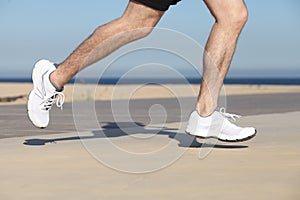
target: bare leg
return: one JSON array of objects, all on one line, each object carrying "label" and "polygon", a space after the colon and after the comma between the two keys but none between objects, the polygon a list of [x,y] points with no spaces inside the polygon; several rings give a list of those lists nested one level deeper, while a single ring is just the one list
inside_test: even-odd
[{"label": "bare leg", "polygon": [[243,0],[205,0],[206,5],[216,20],[209,37],[206,47],[206,52],[204,55],[204,69],[203,78],[198,99],[197,108],[198,113],[202,116],[208,116],[213,113],[217,106],[219,94],[225,77],[229,68],[236,46],[239,35],[247,20],[248,15],[246,7]]},{"label": "bare leg", "polygon": [[56,71],[53,72],[50,77],[51,82],[61,89],[69,80],[81,70],[105,57],[115,50],[128,43],[146,36],[151,32],[153,28],[158,22],[164,13],[164,12],[152,9],[148,7],[130,0],[127,8],[122,17],[115,20],[96,29],[93,34],[78,47],[62,64],[60,64]]}]

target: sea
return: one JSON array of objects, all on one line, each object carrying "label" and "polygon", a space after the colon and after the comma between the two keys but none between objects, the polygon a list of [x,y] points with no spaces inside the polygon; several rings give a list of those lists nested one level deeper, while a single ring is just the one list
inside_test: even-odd
[{"label": "sea", "polygon": [[[138,79],[139,78],[131,79],[121,80],[121,82],[119,78],[102,78],[99,80],[86,78],[84,79],[76,80],[76,83],[89,84],[96,83],[105,85],[128,84],[183,84],[187,83],[192,84],[198,84],[201,82],[201,78],[186,78],[185,80],[181,80],[169,78],[165,79]],[[300,78],[226,78],[224,82],[225,84],[248,85],[300,85]],[[0,83],[28,83],[32,82],[30,78],[0,78]],[[75,78],[68,82],[71,83],[75,83]]]}]

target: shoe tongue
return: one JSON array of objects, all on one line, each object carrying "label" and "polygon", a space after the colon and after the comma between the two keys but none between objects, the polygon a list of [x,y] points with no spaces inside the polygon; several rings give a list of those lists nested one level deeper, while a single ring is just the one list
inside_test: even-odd
[{"label": "shoe tongue", "polygon": [[221,124],[226,123],[227,119],[220,113],[216,111],[211,115],[211,119],[214,125],[215,124],[219,124],[223,125]]}]

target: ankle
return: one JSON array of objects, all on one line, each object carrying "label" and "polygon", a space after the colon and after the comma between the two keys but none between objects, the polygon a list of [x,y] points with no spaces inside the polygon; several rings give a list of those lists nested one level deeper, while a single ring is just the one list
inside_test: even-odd
[{"label": "ankle", "polygon": [[201,117],[208,117],[212,115],[215,111],[216,108],[203,106],[197,105],[196,110]]},{"label": "ankle", "polygon": [[50,74],[49,79],[50,81],[53,86],[55,87],[56,91],[63,91],[64,87],[63,87],[64,85],[59,82],[55,73],[57,71],[54,71]]}]

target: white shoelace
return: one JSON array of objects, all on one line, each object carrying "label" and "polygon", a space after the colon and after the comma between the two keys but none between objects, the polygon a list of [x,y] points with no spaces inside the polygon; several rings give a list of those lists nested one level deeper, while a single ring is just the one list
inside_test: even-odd
[{"label": "white shoelace", "polygon": [[63,109],[63,106],[65,98],[64,94],[61,92],[54,92],[54,95],[43,101],[41,105],[42,105],[42,109],[46,111],[49,111],[55,103],[58,108]]},{"label": "white shoelace", "polygon": [[221,114],[228,119],[233,122],[234,122],[238,119],[242,117],[243,116],[235,114],[227,113],[226,114],[226,109],[223,107],[219,109],[219,113]]}]

